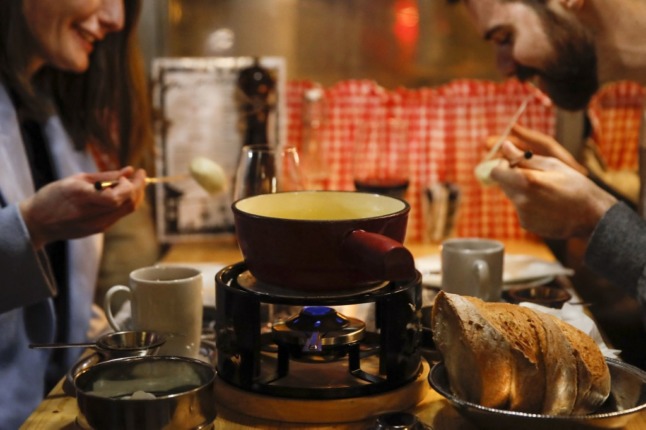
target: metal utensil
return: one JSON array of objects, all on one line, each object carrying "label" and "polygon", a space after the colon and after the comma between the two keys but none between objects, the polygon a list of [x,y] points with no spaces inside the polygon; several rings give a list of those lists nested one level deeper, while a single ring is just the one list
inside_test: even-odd
[{"label": "metal utensil", "polygon": [[153,355],[157,353],[160,347],[166,342],[166,338],[162,335],[158,333],[149,331],[120,331],[106,334],[98,338],[96,342],[74,343],[33,343],[28,346],[33,349],[81,348],[91,348],[95,349],[101,354],[110,358]]},{"label": "metal utensil", "polygon": [[50,349],[73,348],[77,348],[81,347],[90,348],[96,347],[96,342],[74,343],[54,343],[33,343],[29,344],[29,348],[34,349]]},{"label": "metal utensil", "polygon": [[[219,192],[225,189],[227,185],[226,174],[222,167],[217,163],[205,157],[198,156],[193,159],[189,166],[189,173],[168,176],[150,177],[145,178],[145,184],[162,183],[168,183],[192,178],[206,191],[211,194]],[[94,184],[95,189],[99,191],[116,186],[119,179],[110,181],[96,181]]]},{"label": "metal utensil", "polygon": [[498,151],[511,132],[511,130],[514,125],[525,110],[530,100],[534,98],[534,94],[529,94],[523,101],[509,121],[506,127],[500,136],[498,140],[483,159],[482,161],[486,161],[492,159]]},{"label": "metal utensil", "polygon": [[[190,175],[186,174],[180,175],[167,176],[155,177],[145,177],[145,184],[162,183],[168,183],[186,179],[190,178]],[[95,190],[99,191],[116,186],[118,184],[118,180],[114,180],[110,181],[96,181],[94,184]]]}]

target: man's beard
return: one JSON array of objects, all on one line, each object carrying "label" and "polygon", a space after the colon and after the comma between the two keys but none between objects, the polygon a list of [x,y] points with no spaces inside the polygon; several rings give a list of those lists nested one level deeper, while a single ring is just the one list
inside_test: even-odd
[{"label": "man's beard", "polygon": [[565,22],[561,17],[548,12],[540,17],[545,26],[545,30],[553,46],[556,56],[550,63],[540,69],[533,68],[517,65],[516,73],[519,79],[526,80],[537,77],[539,87],[546,92],[557,106],[567,110],[579,110],[585,108],[591,98],[599,88],[597,72],[597,58],[592,39],[582,28],[572,34],[573,24]]}]

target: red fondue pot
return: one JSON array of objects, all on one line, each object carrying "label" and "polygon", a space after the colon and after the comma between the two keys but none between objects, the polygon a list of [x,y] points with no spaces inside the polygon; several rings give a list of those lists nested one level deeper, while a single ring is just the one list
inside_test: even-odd
[{"label": "red fondue pot", "polygon": [[233,204],[236,235],[247,267],[258,280],[270,284],[298,290],[313,291],[349,290],[365,288],[383,281],[400,281],[413,279],[415,275],[414,259],[409,251],[402,245],[405,235],[410,206],[403,200],[375,194],[337,191],[299,191],[254,196],[239,200]]}]

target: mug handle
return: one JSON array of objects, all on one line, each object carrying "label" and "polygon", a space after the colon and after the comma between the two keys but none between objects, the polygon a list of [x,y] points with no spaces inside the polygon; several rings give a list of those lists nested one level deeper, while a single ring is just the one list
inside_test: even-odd
[{"label": "mug handle", "polygon": [[478,297],[486,301],[490,300],[490,294],[492,289],[492,285],[490,273],[488,264],[482,260],[476,260],[473,264],[473,272],[476,278],[477,283],[478,287]]},{"label": "mug handle", "polygon": [[112,298],[114,294],[121,291],[131,295],[131,291],[127,286],[118,285],[110,288],[106,293],[104,300],[104,310],[108,321],[113,330],[117,331],[121,331],[122,329],[118,324],[115,319],[112,310]]}]

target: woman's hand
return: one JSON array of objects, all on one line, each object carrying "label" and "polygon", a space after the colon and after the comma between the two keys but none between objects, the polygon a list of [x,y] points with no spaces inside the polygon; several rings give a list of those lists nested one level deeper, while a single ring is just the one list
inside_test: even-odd
[{"label": "woman's hand", "polygon": [[[35,248],[40,249],[48,242],[78,238],[101,232],[118,220],[136,209],[144,198],[146,172],[142,170],[134,171],[133,167],[126,167],[118,171],[112,171],[89,174],[83,173],[71,176],[51,183],[41,188],[36,194],[20,203],[19,207]],[[114,187],[99,191],[93,186],[96,181],[118,180]]]},{"label": "woman's hand", "polygon": [[[588,237],[607,210],[618,201],[614,197],[597,186],[585,176],[556,158],[537,155],[528,160],[521,161],[516,167],[512,167],[506,162],[501,162],[493,170],[491,176],[499,185],[515,206],[522,226],[526,229],[546,238]],[[521,159],[524,151],[506,141],[501,148],[502,154],[507,160]]]}]

